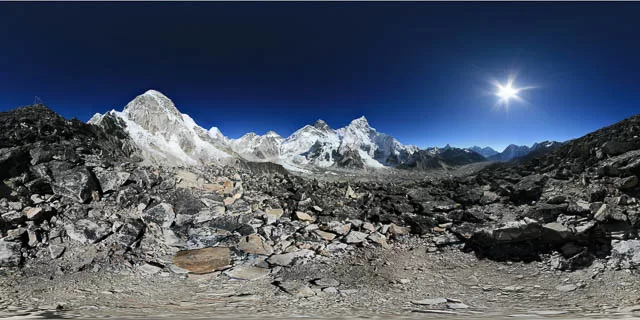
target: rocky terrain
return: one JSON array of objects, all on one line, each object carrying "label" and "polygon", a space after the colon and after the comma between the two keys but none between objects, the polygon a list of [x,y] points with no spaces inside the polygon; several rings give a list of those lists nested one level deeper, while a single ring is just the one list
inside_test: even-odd
[{"label": "rocky terrain", "polygon": [[[164,166],[148,161],[153,148],[142,150],[114,117],[101,117],[98,126],[64,119],[40,104],[0,113],[0,233],[1,310],[7,315],[26,310],[42,309],[63,312],[196,312],[203,306],[231,315],[238,310],[251,314],[321,314],[378,313],[400,315],[435,313],[490,317],[493,309],[548,315],[569,312],[597,313],[638,310],[637,268],[640,264],[640,241],[638,237],[640,154],[640,115],[628,119],[519,162],[461,166],[467,161],[446,165],[436,172],[393,169],[363,173],[305,174],[287,171],[282,165],[265,162],[251,162],[238,157],[223,163]],[[200,153],[197,140],[185,140],[181,145],[193,145]],[[165,128],[165,124],[148,122],[147,127]]]}]

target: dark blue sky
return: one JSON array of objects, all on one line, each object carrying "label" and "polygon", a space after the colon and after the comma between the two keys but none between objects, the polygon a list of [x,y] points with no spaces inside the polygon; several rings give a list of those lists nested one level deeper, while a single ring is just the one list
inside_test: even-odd
[{"label": "dark blue sky", "polygon": [[[236,137],[251,130],[261,134],[272,129],[284,136],[319,118],[338,128],[365,114],[372,126],[399,139],[402,143],[423,146],[451,144],[456,146],[487,145],[501,148],[510,143],[530,144],[536,141],[571,139],[640,112],[640,3],[491,3],[373,2],[153,3],[0,3],[0,111],[31,103],[36,95],[61,115],[87,120],[93,113],[120,109],[137,95],[153,87],[169,96],[182,112],[190,114],[202,127],[218,126],[227,136]],[[538,86],[522,94],[528,103],[512,103],[508,112],[503,108],[494,108],[496,101],[490,79],[504,82],[510,72],[518,70],[517,86]]]}]

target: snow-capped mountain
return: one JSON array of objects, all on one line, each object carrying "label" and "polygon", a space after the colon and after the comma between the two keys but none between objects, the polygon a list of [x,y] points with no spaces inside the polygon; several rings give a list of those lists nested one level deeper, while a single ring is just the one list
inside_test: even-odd
[{"label": "snow-capped mountain", "polygon": [[300,129],[284,140],[281,147],[281,160],[299,165],[304,164],[326,167],[334,166],[352,168],[380,168],[388,166],[395,166],[402,163],[418,149],[414,146],[404,146],[393,137],[377,131],[369,125],[367,120],[364,116],[354,120],[345,127],[334,130],[322,120],[318,120],[312,125],[308,125]]},{"label": "snow-capped mountain", "polygon": [[296,165],[311,165],[321,167],[330,167],[336,163],[338,154],[336,152],[340,145],[341,141],[340,137],[337,132],[330,127],[327,123],[322,120],[318,120],[312,125],[307,125],[293,133],[282,142],[280,149],[281,158],[285,161],[289,161]]},{"label": "snow-capped mountain", "polygon": [[435,162],[450,165],[454,162],[462,164],[482,160],[480,156],[470,150],[447,147],[441,150],[435,149],[416,157],[420,148],[413,146],[405,146],[393,137],[373,129],[364,116],[354,120],[345,127],[335,130],[321,119],[311,125],[307,125],[285,138],[272,131],[262,135],[249,133],[237,139],[229,139],[216,127],[207,130],[198,125],[190,116],[181,113],[170,99],[158,91],[150,90],[129,102],[121,112],[112,110],[104,114],[95,114],[88,123],[105,126],[116,123],[128,133],[143,158],[153,163],[168,165],[193,165],[230,160],[240,157],[250,161],[266,161],[278,163],[290,169],[301,170],[305,167],[339,167],[356,169],[398,167],[408,163],[430,162],[430,157],[435,157]]},{"label": "snow-capped mountain", "polygon": [[215,161],[221,161],[232,157],[226,145],[226,139],[216,127],[208,131],[197,125],[190,116],[180,113],[171,100],[160,92],[153,90],[149,90],[128,103],[122,112],[112,110],[102,115],[96,113],[88,122],[99,126],[107,116],[124,125],[126,131],[140,151],[145,159],[170,165],[193,165]]},{"label": "snow-capped mountain", "polygon": [[468,149],[477,153],[485,157],[486,158],[488,158],[499,153],[499,152],[490,147],[485,147],[483,148],[478,146],[474,146],[469,148]]},{"label": "snow-capped mountain", "polygon": [[514,144],[510,144],[500,153],[489,157],[488,160],[503,161],[507,161],[527,155],[531,150],[531,148],[525,145],[519,146]]},{"label": "snow-capped mountain", "polygon": [[269,131],[264,135],[258,135],[252,132],[245,135],[238,139],[233,139],[229,140],[229,144],[234,151],[245,159],[253,161],[278,161],[280,158],[280,149],[281,145],[284,140],[280,135],[273,131]]},{"label": "snow-capped mountain", "polygon": [[555,150],[563,144],[562,142],[552,141],[542,141],[544,142],[535,143],[530,147],[524,145],[520,146],[512,144],[506,147],[504,151],[502,152],[488,157],[489,160],[498,161],[509,161],[531,155],[535,155],[543,153],[547,151]]}]

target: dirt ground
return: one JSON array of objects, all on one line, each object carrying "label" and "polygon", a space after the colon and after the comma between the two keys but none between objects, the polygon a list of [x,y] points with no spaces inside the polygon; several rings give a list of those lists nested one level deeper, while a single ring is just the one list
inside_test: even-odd
[{"label": "dirt ground", "polygon": [[[10,270],[3,270],[0,282],[0,317],[37,316],[48,318],[64,317],[163,318],[168,317],[193,319],[206,318],[333,318],[500,318],[505,317],[548,318],[632,318],[640,314],[640,278],[637,273],[626,271],[604,271],[599,261],[587,269],[569,272],[552,271],[542,263],[500,262],[478,259],[471,253],[463,253],[456,249],[428,253],[422,239],[414,237],[395,244],[393,248],[358,248],[341,256],[318,257],[255,281],[232,280],[220,273],[201,275],[182,275],[165,272],[149,274],[136,270],[120,273],[110,271],[84,272],[43,277],[23,277]],[[296,296],[286,292],[273,283],[307,284],[311,290],[308,297]],[[338,281],[335,292],[324,291],[309,282],[318,278],[330,278]],[[425,299],[444,298],[449,300],[433,305],[425,305]]]}]

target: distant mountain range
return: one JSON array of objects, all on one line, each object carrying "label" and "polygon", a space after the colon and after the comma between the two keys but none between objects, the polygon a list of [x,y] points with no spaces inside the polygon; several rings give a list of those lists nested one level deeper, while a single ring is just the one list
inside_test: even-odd
[{"label": "distant mountain range", "polygon": [[350,124],[342,128],[332,129],[326,122],[319,120],[312,124],[304,126],[286,138],[271,130],[263,135],[248,133],[237,139],[228,139],[216,126],[207,130],[199,126],[189,115],[181,113],[170,99],[158,91],[150,90],[129,102],[121,112],[113,110],[103,114],[95,114],[88,123],[104,126],[118,125],[128,133],[141,152],[141,156],[151,162],[173,165],[190,165],[203,164],[214,161],[230,161],[239,157],[250,161],[271,162],[278,163],[290,170],[303,171],[307,168],[327,168],[331,167],[361,169],[394,167],[424,169],[449,167],[487,160],[506,161],[525,155],[537,147],[509,146],[501,154],[488,147],[484,148],[476,147],[462,149],[452,147],[420,149],[416,146],[402,144],[392,136],[379,132],[369,124],[364,116],[353,120]]},{"label": "distant mountain range", "polygon": [[490,147],[481,147],[475,146],[468,148],[468,149],[476,152],[484,156],[487,160],[496,161],[509,161],[526,156],[534,152],[537,153],[544,152],[556,149],[563,144],[562,142],[550,141],[542,141],[544,142],[535,143],[530,147],[523,145],[519,145],[511,144],[505,148],[502,152],[498,152]]}]

